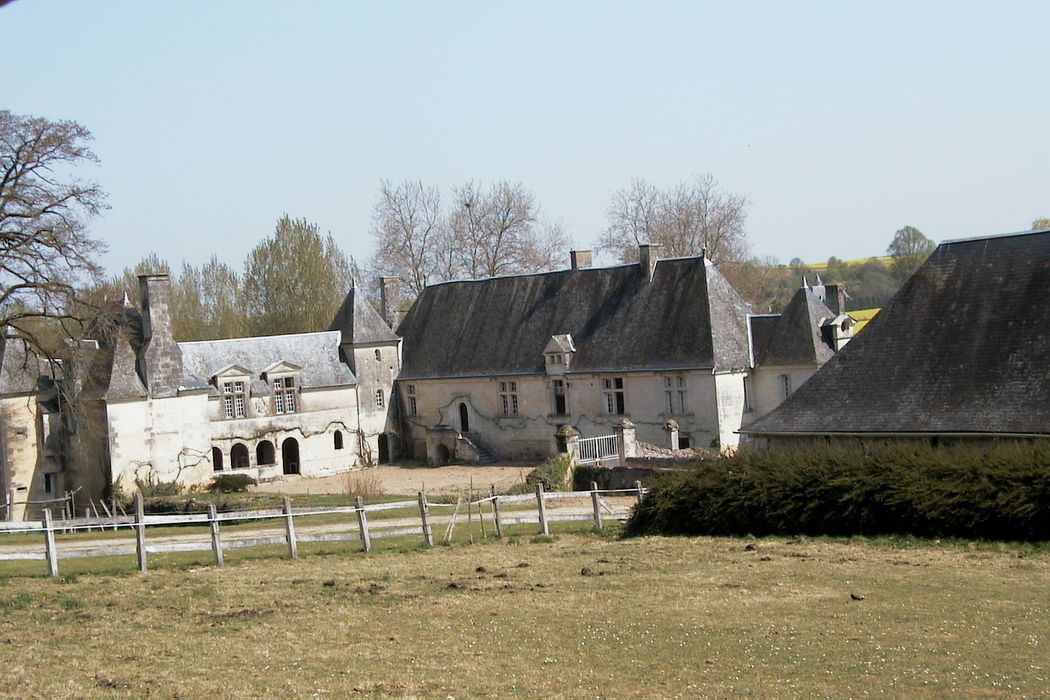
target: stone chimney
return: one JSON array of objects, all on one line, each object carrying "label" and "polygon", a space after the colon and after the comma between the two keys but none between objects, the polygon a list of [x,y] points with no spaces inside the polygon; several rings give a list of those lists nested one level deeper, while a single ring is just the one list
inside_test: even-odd
[{"label": "stone chimney", "polygon": [[641,244],[639,247],[639,260],[643,277],[643,282],[650,282],[653,277],[659,254],[660,246],[653,244]]},{"label": "stone chimney", "polygon": [[824,303],[836,316],[846,313],[846,296],[844,284],[826,284],[824,287],[825,294]]},{"label": "stone chimney", "polygon": [[385,276],[380,278],[380,303],[381,307],[380,312],[382,317],[392,329],[396,329],[400,322],[401,299],[400,298],[400,281],[398,277],[394,276]]},{"label": "stone chimney", "polygon": [[592,267],[592,251],[588,250],[572,250],[570,253],[571,270],[586,269]]},{"label": "stone chimney", "polygon": [[140,350],[138,362],[144,383],[153,399],[177,396],[183,373],[182,354],[173,336],[170,309],[170,293],[169,276],[165,274],[139,275],[140,293],[142,304],[142,322],[143,344]]}]

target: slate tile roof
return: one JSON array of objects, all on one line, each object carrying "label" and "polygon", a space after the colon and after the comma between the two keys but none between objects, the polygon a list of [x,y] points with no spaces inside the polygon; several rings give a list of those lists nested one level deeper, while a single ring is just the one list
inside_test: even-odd
[{"label": "slate tile roof", "polygon": [[[752,317],[752,336],[754,344],[756,366],[776,366],[821,365],[829,360],[835,353],[831,346],[822,338],[821,326],[823,322],[835,317],[834,313],[822,302],[810,287],[799,288],[785,309],[774,322],[765,321],[769,316]],[[759,322],[756,329],[755,321]]]},{"label": "slate tile roof", "polygon": [[426,287],[397,330],[405,342],[401,379],[512,374],[541,374],[544,370],[543,350],[554,335],[571,334],[576,349],[571,370],[575,372],[700,368],[721,370],[746,367],[749,363],[746,318],[748,306],[711,263],[700,257],[659,260],[651,281],[643,279],[639,263],[607,268],[592,268],[438,284]]},{"label": "slate tile roof", "polygon": [[21,339],[14,337],[7,337],[0,335],[0,395],[32,393],[49,389],[52,385],[54,374],[52,365],[27,347]]},{"label": "slate tile roof", "polygon": [[1050,230],[943,242],[866,329],[823,366],[782,405],[741,432],[759,434],[833,434],[837,433],[1018,434],[1050,435]]},{"label": "slate tile roof", "polygon": [[335,315],[329,330],[341,332],[343,343],[388,343],[397,341],[397,336],[380,315],[356,288],[352,287]]},{"label": "slate tile roof", "polygon": [[[340,386],[356,384],[356,379],[348,367],[340,360],[339,347],[341,337],[338,331],[321,332],[271,336],[249,337],[209,341],[183,342],[178,344],[182,352],[184,377],[205,386],[218,371],[231,365],[238,365],[251,371],[254,380],[267,367],[279,361],[285,361],[301,367],[300,384],[303,388]],[[189,383],[184,379],[183,387]]]}]

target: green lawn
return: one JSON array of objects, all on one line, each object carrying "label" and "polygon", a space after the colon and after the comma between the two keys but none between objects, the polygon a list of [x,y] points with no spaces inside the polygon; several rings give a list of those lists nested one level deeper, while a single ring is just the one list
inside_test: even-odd
[{"label": "green lawn", "polygon": [[208,556],[185,555],[157,561],[148,575],[82,573],[62,579],[8,577],[0,590],[0,693],[10,696],[332,696],[363,695],[582,697],[744,695],[1044,695],[1050,693],[1050,557],[1045,548],[931,542],[704,538],[644,538],[625,541],[589,533],[580,524],[560,524],[551,538],[536,537],[525,527],[503,540],[423,551],[415,538],[377,543],[377,551],[365,556],[351,544],[302,545],[299,562],[278,558],[282,549],[230,552],[226,569],[207,567]]}]

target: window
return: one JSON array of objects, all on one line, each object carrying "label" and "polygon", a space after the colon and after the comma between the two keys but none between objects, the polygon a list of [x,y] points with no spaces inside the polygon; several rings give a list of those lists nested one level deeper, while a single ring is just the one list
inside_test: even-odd
[{"label": "window", "polygon": [[502,414],[506,416],[515,416],[519,413],[517,389],[517,383],[514,381],[499,381],[500,389],[500,395],[502,406]]},{"label": "window", "polygon": [[275,448],[273,443],[267,440],[263,440],[258,445],[256,451],[258,465],[271,465],[275,464]]},{"label": "window", "polygon": [[791,379],[790,375],[782,374],[780,378],[783,396],[784,400],[788,398],[792,392]]},{"label": "window", "polygon": [[217,447],[212,447],[212,453],[213,471],[222,471],[223,467],[223,454],[221,450]]},{"label": "window", "polygon": [[385,400],[384,393],[383,389],[377,389],[375,395],[375,408],[383,408],[385,404]]},{"label": "window", "polygon": [[273,399],[275,412],[279,414],[291,413],[295,413],[297,409],[297,402],[295,382],[294,376],[273,379]]},{"label": "window", "polygon": [[744,411],[753,411],[752,397],[751,377],[744,377],[743,379]]},{"label": "window", "polygon": [[409,416],[416,416],[418,408],[415,388],[415,384],[406,385],[407,401],[407,411]]},{"label": "window", "polygon": [[619,415],[626,415],[626,409],[624,379],[621,377],[602,379],[604,406],[606,414]]},{"label": "window", "polygon": [[376,349],[375,352],[375,358],[377,361],[381,361],[381,353],[380,349]]},{"label": "window", "polygon": [[223,382],[223,399],[224,411],[226,419],[241,418],[246,417],[246,408],[245,385],[245,381]]},{"label": "window", "polygon": [[333,437],[334,439],[334,450],[342,450],[344,447],[343,439],[343,435],[341,431],[336,430]]},{"label": "window", "polygon": [[563,416],[567,414],[567,409],[565,387],[565,382],[559,378],[552,381],[553,389],[555,415]]},{"label": "window", "polygon": [[676,376],[664,376],[663,379],[665,398],[665,405],[667,413],[672,414],[682,414],[686,413],[686,380],[684,376],[674,375]]},{"label": "window", "polygon": [[56,495],[57,489],[57,473],[43,473],[44,487],[44,495],[50,497]]}]

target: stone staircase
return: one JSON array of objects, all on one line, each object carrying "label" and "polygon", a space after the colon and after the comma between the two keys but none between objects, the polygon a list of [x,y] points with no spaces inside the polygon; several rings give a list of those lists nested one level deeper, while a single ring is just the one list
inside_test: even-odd
[{"label": "stone staircase", "polygon": [[474,446],[479,456],[479,464],[486,465],[493,464],[499,461],[498,457],[490,447],[484,443],[476,433],[463,433],[464,437],[468,439]]}]

